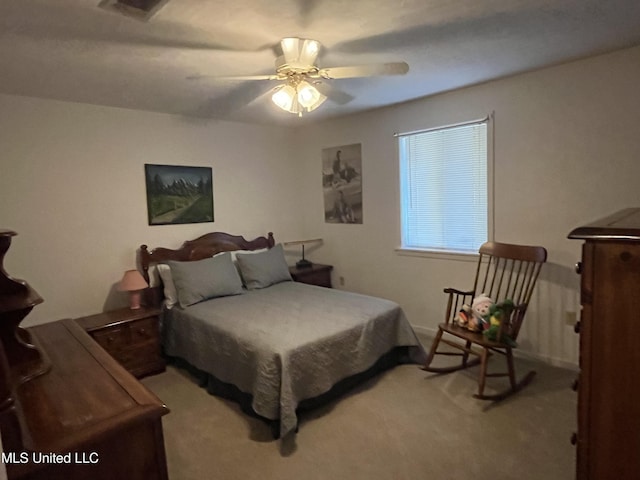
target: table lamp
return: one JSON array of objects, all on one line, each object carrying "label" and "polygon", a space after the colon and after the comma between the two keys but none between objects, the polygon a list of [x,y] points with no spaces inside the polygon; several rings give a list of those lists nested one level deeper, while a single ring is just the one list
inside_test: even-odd
[{"label": "table lamp", "polygon": [[305,245],[317,244],[322,242],[322,238],[316,238],[318,239],[302,240],[287,242],[283,243],[284,246],[288,246],[301,245],[302,247],[302,259],[295,263],[297,268],[309,268],[313,265],[310,261],[305,259]]},{"label": "table lamp", "polygon": [[130,309],[134,310],[140,308],[141,304],[141,291],[148,287],[148,283],[143,278],[139,271],[135,270],[129,270],[125,272],[123,277],[118,286],[118,291],[128,291],[130,295]]}]

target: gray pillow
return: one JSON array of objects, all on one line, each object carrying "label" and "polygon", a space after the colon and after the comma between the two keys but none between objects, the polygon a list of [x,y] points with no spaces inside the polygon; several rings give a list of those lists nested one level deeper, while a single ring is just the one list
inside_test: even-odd
[{"label": "gray pillow", "polygon": [[265,288],[271,285],[285,281],[291,281],[292,279],[285,259],[282,245],[279,244],[269,250],[261,253],[251,254],[244,254],[238,253],[236,256],[236,261],[245,285],[249,290]]},{"label": "gray pillow", "polygon": [[232,261],[229,253],[197,261],[187,262],[168,261],[177,292],[178,300],[183,308],[207,299],[224,296],[235,295],[242,293],[242,282],[237,270]]}]

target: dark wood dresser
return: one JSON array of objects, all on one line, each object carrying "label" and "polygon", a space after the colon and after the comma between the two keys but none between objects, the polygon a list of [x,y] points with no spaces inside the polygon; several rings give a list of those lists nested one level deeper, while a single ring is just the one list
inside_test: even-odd
[{"label": "dark wood dresser", "polygon": [[572,231],[568,238],[583,240],[582,259],[575,268],[581,275],[581,319],[575,327],[580,336],[580,374],[578,384],[577,479],[601,480],[605,479],[628,480],[640,478],[640,234],[640,208],[621,210],[613,215]]},{"label": "dark wood dresser", "polygon": [[161,417],[169,412],[162,402],[94,341],[76,321],[68,319],[28,328],[20,327],[20,323],[31,310],[44,300],[25,281],[11,277],[4,269],[3,262],[16,232],[0,228],[0,433],[2,437],[2,460],[10,480],[70,480],[81,479],[110,480],[116,478],[132,480],[167,480],[167,471]]},{"label": "dark wood dresser", "polygon": [[313,263],[308,267],[302,267],[290,266],[289,270],[293,280],[298,282],[330,288],[332,287],[331,276],[331,272],[334,266]]},{"label": "dark wood dresser", "polygon": [[138,381],[106,352],[73,320],[63,320],[27,329],[33,341],[49,359],[51,366],[50,371],[18,386],[15,391],[15,401],[18,420],[17,430],[2,431],[5,456],[15,451],[14,461],[6,464],[9,479],[49,480],[90,479],[112,480],[116,478],[145,480],[168,479],[161,418],[168,410],[157,397]]}]

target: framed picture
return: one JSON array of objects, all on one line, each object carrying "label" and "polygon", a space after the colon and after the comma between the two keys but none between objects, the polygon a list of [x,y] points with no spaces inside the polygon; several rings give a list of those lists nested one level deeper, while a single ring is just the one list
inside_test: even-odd
[{"label": "framed picture", "polygon": [[323,184],[325,223],[340,223],[363,224],[362,173],[361,143],[343,146],[322,149]]},{"label": "framed picture", "polygon": [[180,166],[145,164],[145,173],[148,219],[149,225],[181,224],[210,222],[214,222],[212,171],[211,167],[202,167]]}]

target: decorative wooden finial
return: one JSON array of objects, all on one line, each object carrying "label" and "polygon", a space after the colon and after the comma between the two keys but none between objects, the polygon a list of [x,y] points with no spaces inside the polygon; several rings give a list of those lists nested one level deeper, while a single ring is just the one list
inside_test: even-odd
[{"label": "decorative wooden finial", "polygon": [[18,325],[28,315],[35,305],[42,303],[43,299],[23,280],[13,278],[5,271],[3,266],[4,258],[11,244],[12,237],[17,235],[15,231],[0,228],[0,336],[13,381],[17,383],[22,383],[46,372],[49,366],[41,352],[32,342],[29,332]]}]

